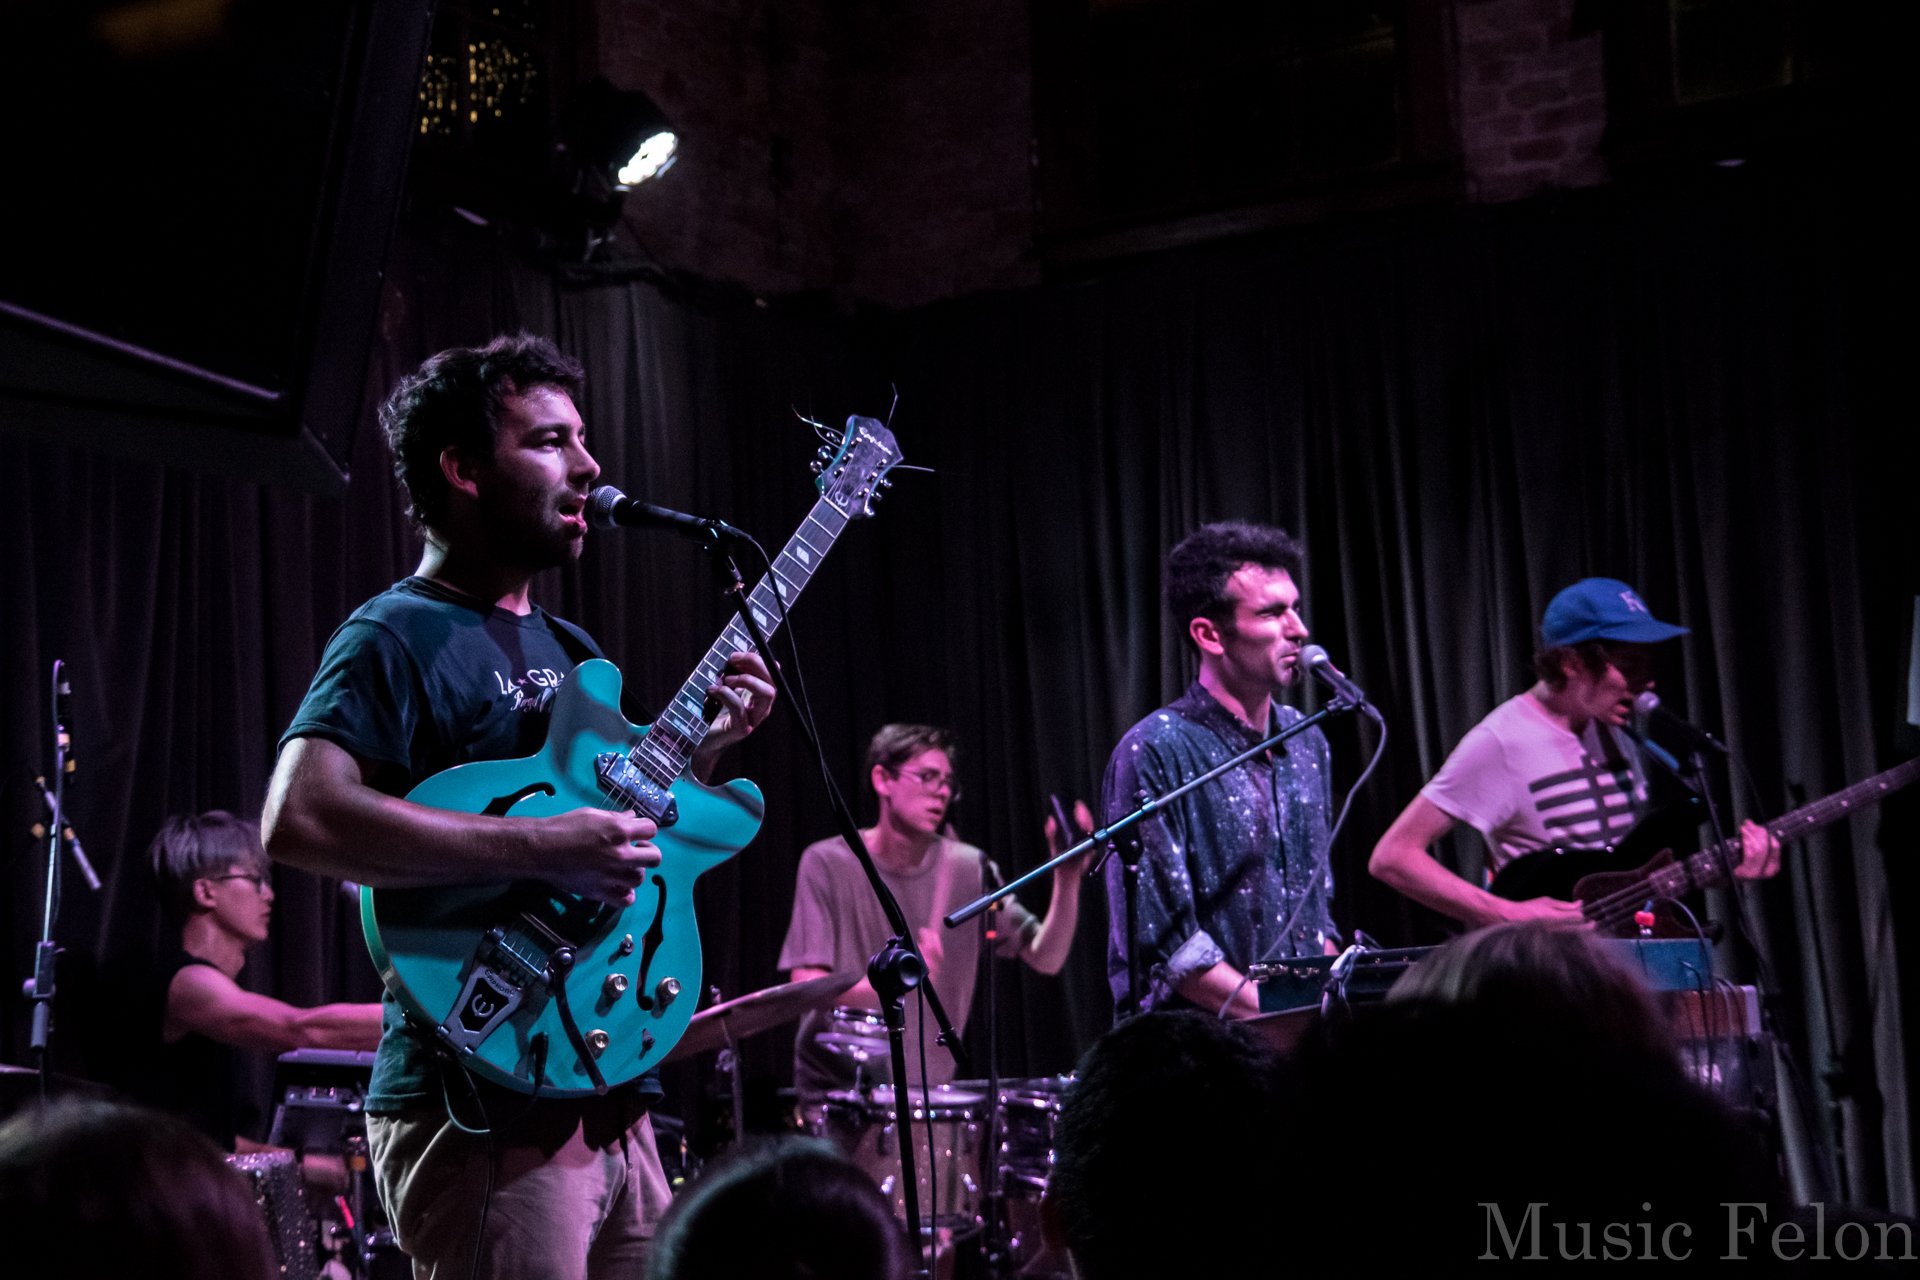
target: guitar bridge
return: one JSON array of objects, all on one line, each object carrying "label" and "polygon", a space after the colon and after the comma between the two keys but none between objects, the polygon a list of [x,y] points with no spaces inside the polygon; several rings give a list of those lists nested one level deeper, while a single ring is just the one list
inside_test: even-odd
[{"label": "guitar bridge", "polygon": [[677,804],[671,792],[659,786],[621,753],[605,752],[595,757],[595,773],[601,789],[613,800],[664,827],[672,826],[678,819]]},{"label": "guitar bridge", "polygon": [[526,988],[546,977],[546,958],[530,940],[497,927],[487,932],[476,951],[473,967],[453,1007],[439,1029],[442,1040],[458,1052],[471,1053],[507,1020],[523,1001]]}]

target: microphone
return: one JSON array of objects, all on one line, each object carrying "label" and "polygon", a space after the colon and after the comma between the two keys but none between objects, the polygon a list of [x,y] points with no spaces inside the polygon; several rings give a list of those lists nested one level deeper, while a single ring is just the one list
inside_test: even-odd
[{"label": "microphone", "polygon": [[[60,830],[61,836],[91,891],[98,892],[102,887],[102,883],[85,853],[79,838],[70,824],[66,822],[53,794],[47,787],[43,776],[36,776],[35,782],[52,825]],[[48,827],[36,822],[30,830],[35,839],[45,838]]]},{"label": "microphone", "polygon": [[690,515],[627,497],[615,487],[608,485],[593,490],[588,497],[586,512],[589,523],[596,530],[609,530],[617,527],[659,529],[674,532],[698,541],[705,541],[717,537],[749,541],[748,535],[723,521]]},{"label": "microphone", "polygon": [[1318,645],[1306,645],[1300,651],[1300,661],[1317,678],[1331,689],[1337,696],[1363,707],[1369,705],[1366,695],[1358,685],[1334,666],[1324,648]]},{"label": "microphone", "polygon": [[1648,689],[1634,698],[1634,718],[1638,730],[1635,737],[1645,740],[1648,726],[1657,722],[1694,747],[1709,747],[1723,754],[1730,754],[1730,748],[1710,733],[1665,709],[1657,695]]}]

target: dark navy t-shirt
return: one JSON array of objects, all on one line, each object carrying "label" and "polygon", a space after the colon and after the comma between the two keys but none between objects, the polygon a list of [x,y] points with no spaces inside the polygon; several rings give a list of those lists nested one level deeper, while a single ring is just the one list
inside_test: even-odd
[{"label": "dark navy t-shirt", "polygon": [[[362,606],[332,635],[307,695],[280,743],[306,736],[325,738],[358,757],[396,767],[379,785],[398,796],[445,768],[476,761],[517,758],[534,754],[545,741],[554,690],[575,665],[575,656],[604,656],[587,634],[537,609],[524,617],[465,596],[423,578],[409,577]],[[369,1112],[390,1112],[442,1101],[431,1032],[409,1024],[390,992],[384,998],[383,1032],[367,1102]]]}]

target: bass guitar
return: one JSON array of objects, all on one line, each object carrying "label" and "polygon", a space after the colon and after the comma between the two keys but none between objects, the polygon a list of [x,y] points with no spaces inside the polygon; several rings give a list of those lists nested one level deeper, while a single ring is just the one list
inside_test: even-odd
[{"label": "bass guitar", "polygon": [[[556,689],[546,743],[530,758],[458,765],[426,779],[406,798],[442,810],[540,818],[588,806],[635,811],[657,822],[661,864],[647,873],[629,907],[582,898],[535,880],[428,889],[362,889],[363,932],[380,975],[408,1016],[478,1076],[523,1093],[569,1098],[604,1092],[660,1063],[685,1031],[704,988],[692,890],[697,877],[742,849],[759,830],[764,806],[759,788],[744,779],[708,787],[686,771],[708,728],[707,699],[732,654],[755,649],[750,634],[736,615],[652,726],[633,726],[620,712],[621,675],[611,662],[582,662]],[[761,632],[771,636],[848,523],[870,516],[900,454],[891,432],[876,419],[851,417],[836,450],[822,448],[817,503],[747,599]]]},{"label": "bass guitar", "polygon": [[[1680,860],[1664,847],[1648,861],[1640,862],[1659,839],[1672,837],[1673,823],[1650,820],[1638,825],[1616,844],[1602,849],[1538,850],[1510,861],[1489,885],[1490,892],[1513,901],[1547,895],[1581,902],[1583,915],[1604,935],[1626,937],[1638,933],[1634,916],[1650,901],[1674,900],[1691,891],[1725,884],[1728,869],[1743,860],[1743,844],[1738,836]],[[1789,812],[1764,826],[1782,844],[1853,814],[1920,779],[1920,757]]]}]

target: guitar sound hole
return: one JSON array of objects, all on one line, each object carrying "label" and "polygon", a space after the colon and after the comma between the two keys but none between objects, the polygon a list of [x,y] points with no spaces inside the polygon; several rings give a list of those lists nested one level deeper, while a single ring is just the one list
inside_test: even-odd
[{"label": "guitar sound hole", "polygon": [[643,936],[643,951],[638,975],[636,998],[641,1009],[651,1011],[655,1003],[648,993],[648,971],[655,953],[663,940],[662,921],[666,896],[666,886],[657,871],[651,879],[657,891],[657,902],[651,923]]},{"label": "guitar sound hole", "polygon": [[539,782],[528,785],[513,793],[494,798],[481,812],[484,816],[505,816],[512,807],[527,797],[537,794],[551,797],[557,793],[551,784]]}]

